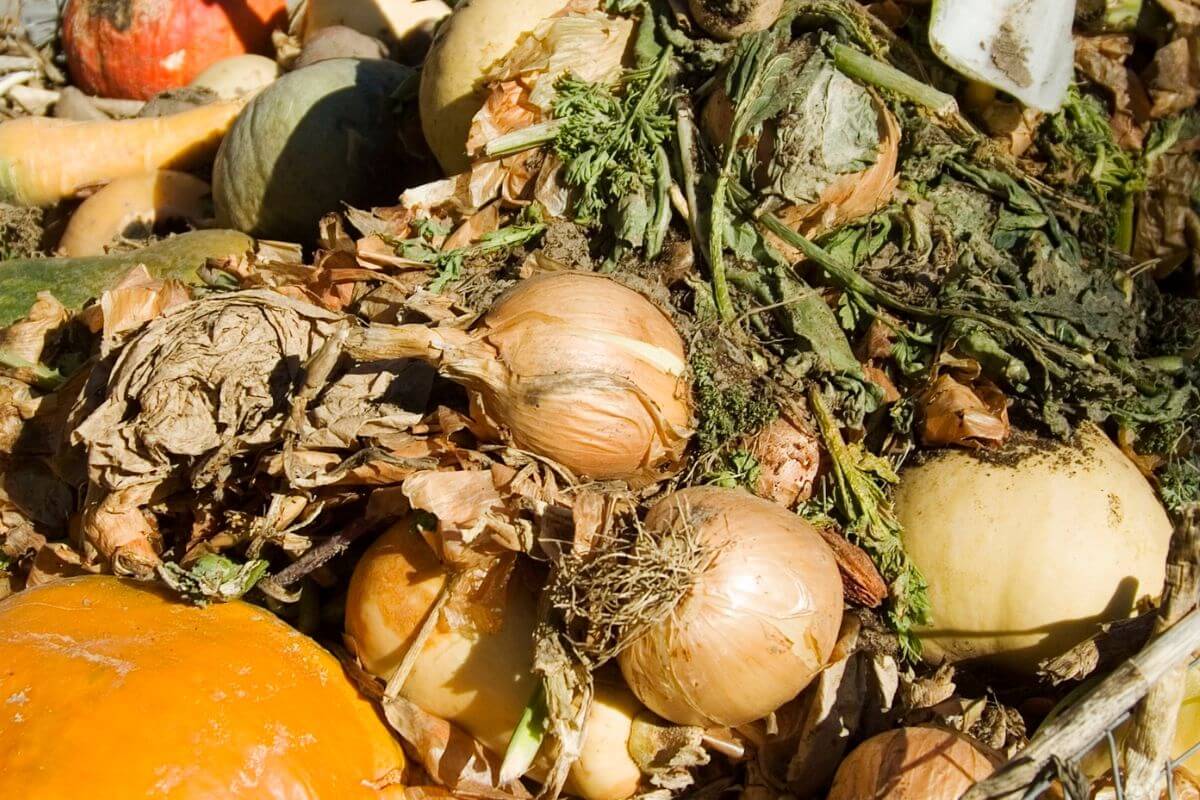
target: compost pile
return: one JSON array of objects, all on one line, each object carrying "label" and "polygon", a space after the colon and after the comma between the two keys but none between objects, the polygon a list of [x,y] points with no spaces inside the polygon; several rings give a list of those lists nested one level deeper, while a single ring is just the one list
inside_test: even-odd
[{"label": "compost pile", "polygon": [[[959,798],[1196,604],[1200,397],[1200,6],[1186,0],[1083,2],[1034,19],[1028,3],[813,0],[572,0],[308,3],[247,3],[259,27],[187,74],[103,56],[104,48],[176,47],[139,4],[72,0],[62,23],[64,62],[13,30],[0,57],[0,103],[0,317],[0,640],[15,666],[0,676],[0,789],[199,797],[228,784],[229,797],[530,797]],[[1200,676],[1177,668],[1102,749],[1047,766],[1048,796],[1111,796],[1113,762],[1129,772],[1123,796],[1157,798],[1166,786],[1161,764],[1200,742]],[[124,719],[138,755],[112,774],[45,766],[78,755],[112,720]],[[153,718],[127,720],[118,700],[92,703],[82,665],[104,670]],[[1200,793],[1196,756],[1174,769],[1171,797]],[[169,749],[198,713],[215,731]],[[212,693],[200,711],[177,698]],[[1008,9],[989,35],[988,8]]]}]

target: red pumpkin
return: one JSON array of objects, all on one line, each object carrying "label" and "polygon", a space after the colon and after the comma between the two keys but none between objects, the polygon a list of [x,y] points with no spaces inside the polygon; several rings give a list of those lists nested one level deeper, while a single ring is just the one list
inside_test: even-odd
[{"label": "red pumpkin", "polygon": [[185,86],[206,67],[225,58],[246,53],[269,53],[272,29],[287,25],[286,0],[69,0],[63,19],[63,43],[71,75],[76,85],[92,95],[145,100],[161,91]]}]

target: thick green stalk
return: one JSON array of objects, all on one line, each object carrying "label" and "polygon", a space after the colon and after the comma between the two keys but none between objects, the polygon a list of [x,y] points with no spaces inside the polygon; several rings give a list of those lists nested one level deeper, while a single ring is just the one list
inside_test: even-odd
[{"label": "thick green stalk", "polygon": [[523,713],[510,739],[499,774],[498,781],[499,785],[504,786],[518,779],[529,770],[537,756],[548,730],[549,716],[545,686],[540,680],[537,689]]},{"label": "thick green stalk", "polygon": [[892,66],[840,43],[836,43],[831,47],[835,64],[841,71],[851,77],[880,88],[892,91],[930,109],[940,116],[949,116],[958,113],[958,104],[953,96],[936,89]]},{"label": "thick green stalk", "polygon": [[546,145],[554,141],[563,124],[563,120],[551,120],[527,127],[501,136],[487,143],[484,148],[484,155],[491,158],[507,156]]}]

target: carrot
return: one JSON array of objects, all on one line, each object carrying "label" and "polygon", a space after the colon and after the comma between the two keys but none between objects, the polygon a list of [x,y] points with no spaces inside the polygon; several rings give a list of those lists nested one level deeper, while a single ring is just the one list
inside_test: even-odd
[{"label": "carrot", "polygon": [[244,101],[231,101],[207,105],[166,117],[84,122],[38,117],[25,118],[0,123],[0,202],[24,206],[48,206],[72,196],[89,186],[162,168],[189,169],[210,159],[241,109]]}]

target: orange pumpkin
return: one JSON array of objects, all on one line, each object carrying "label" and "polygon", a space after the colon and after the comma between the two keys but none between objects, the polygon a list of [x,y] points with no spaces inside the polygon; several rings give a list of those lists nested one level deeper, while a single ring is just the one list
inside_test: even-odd
[{"label": "orange pumpkin", "polygon": [[0,797],[57,798],[168,798],[172,800],[372,800],[403,797],[402,786],[374,789],[371,783],[396,774],[405,765],[402,751],[370,703],[358,694],[335,659],[315,643],[265,611],[241,602],[198,608],[174,600],[152,588],[114,578],[89,576],[59,581],[15,594],[0,602]]},{"label": "orange pumpkin", "polygon": [[69,0],[63,19],[63,45],[73,82],[86,92],[106,97],[146,99],[163,90],[184,87],[206,67],[225,58],[246,53],[270,53],[272,29],[287,25],[286,0]]}]

